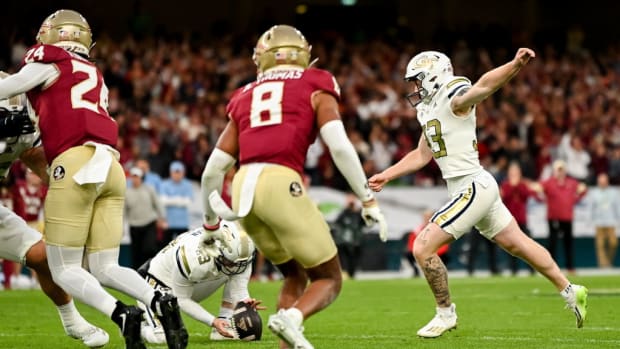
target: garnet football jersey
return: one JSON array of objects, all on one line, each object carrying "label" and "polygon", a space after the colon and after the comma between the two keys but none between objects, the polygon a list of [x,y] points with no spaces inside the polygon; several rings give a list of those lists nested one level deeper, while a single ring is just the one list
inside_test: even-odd
[{"label": "garnet football jersey", "polygon": [[107,113],[108,91],[101,73],[92,62],[78,55],[52,45],[41,44],[34,46],[27,51],[22,64],[39,63],[54,64],[59,72],[59,77],[49,85],[43,85],[31,90],[27,94],[29,100],[36,113],[47,160],[50,164],[60,154],[69,148],[83,144],[88,141],[92,141],[116,147],[118,132],[118,127],[115,121]]},{"label": "garnet football jersey", "polygon": [[289,167],[302,174],[308,148],[316,139],[318,131],[315,115],[311,102],[311,95],[317,91],[324,91],[339,99],[340,91],[336,81],[332,74],[324,70],[313,68],[305,69],[288,67],[279,69],[275,68],[265,72],[253,82],[235,91],[227,107],[228,116],[237,124],[239,136],[239,161],[241,165],[249,163],[273,163]]}]

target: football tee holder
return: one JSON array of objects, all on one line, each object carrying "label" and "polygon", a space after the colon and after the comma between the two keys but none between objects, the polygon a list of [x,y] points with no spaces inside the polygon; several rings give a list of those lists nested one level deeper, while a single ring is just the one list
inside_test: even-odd
[{"label": "football tee holder", "polygon": [[262,333],[262,320],[257,310],[249,304],[242,301],[235,306],[231,320],[231,324],[236,337],[243,341],[256,341],[261,339]]}]

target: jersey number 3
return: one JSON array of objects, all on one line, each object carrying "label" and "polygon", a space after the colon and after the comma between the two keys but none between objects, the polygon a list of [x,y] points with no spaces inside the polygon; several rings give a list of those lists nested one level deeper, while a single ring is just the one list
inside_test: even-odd
[{"label": "jersey number 3", "polygon": [[282,123],[282,102],[284,86],[284,82],[267,82],[256,86],[252,92],[252,96],[250,120],[250,128],[279,124]]},{"label": "jersey number 3", "polygon": [[[432,119],[427,122],[423,129],[427,143],[429,147],[433,152],[433,157],[437,159],[446,156],[447,152],[445,144],[442,135],[441,122],[437,119]],[[426,131],[429,130],[429,133]]]}]

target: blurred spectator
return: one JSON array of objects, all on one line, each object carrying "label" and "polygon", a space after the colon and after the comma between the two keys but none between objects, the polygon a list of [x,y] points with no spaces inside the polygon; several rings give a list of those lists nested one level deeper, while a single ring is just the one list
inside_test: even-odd
[{"label": "blurred spectator", "polygon": [[589,165],[591,161],[591,158],[589,154],[584,148],[582,141],[579,137],[566,134],[563,138],[560,145],[561,149],[560,153],[562,159],[565,159],[565,170],[567,175],[581,182],[585,182],[588,180],[589,170]]},{"label": "blurred spectator", "polygon": [[342,267],[347,273],[349,277],[354,278],[359,264],[359,260],[361,256],[364,222],[360,214],[361,209],[358,205],[359,199],[352,193],[347,193],[345,206],[331,225],[335,243],[338,249],[338,253]]},{"label": "blurred spectator", "polygon": [[[431,209],[425,209],[422,214],[422,222],[413,230],[411,232],[405,233],[404,238],[406,241],[406,250],[404,254],[405,257],[409,263],[413,270],[413,277],[418,277],[420,273],[417,263],[413,254],[413,248],[416,238],[422,231],[430,221],[434,213]],[[449,244],[446,244],[438,249],[437,254],[441,259],[444,265],[448,266],[449,258]]]},{"label": "blurred spectator", "polygon": [[[508,168],[507,177],[500,185],[500,192],[502,200],[515,219],[520,228],[526,235],[531,236],[527,223],[527,202],[530,197],[536,197],[535,191],[529,187],[529,182],[522,177],[521,167],[518,162],[511,162]],[[516,275],[518,271],[519,258],[512,256],[510,258],[510,265],[512,274]],[[534,269],[528,265],[529,274],[534,274]]]},{"label": "blurred spectator", "polygon": [[[162,178],[156,172],[152,172],[151,169],[150,164],[148,160],[144,158],[138,158],[135,162],[134,168],[135,167],[141,170],[143,174],[143,183],[152,187],[158,195],[161,191]],[[131,187],[134,183],[131,181],[129,181],[127,186]]]},{"label": "blurred spectator", "polygon": [[125,219],[129,226],[129,230],[131,239],[132,267],[137,270],[145,261],[154,256],[159,250],[157,239],[157,233],[158,229],[166,229],[165,211],[154,189],[150,185],[143,184],[144,174],[143,170],[137,167],[132,167],[129,172],[129,179],[131,186],[127,189],[125,198],[124,215]]},{"label": "blurred spectator", "polygon": [[553,164],[553,175],[535,187],[539,192],[543,192],[547,206],[547,217],[549,229],[549,243],[548,248],[553,258],[557,261],[557,254],[556,247],[560,238],[563,238],[564,248],[565,266],[570,272],[574,272],[573,229],[574,207],[584,196],[587,190],[587,186],[566,175],[566,163],[562,160],[556,160]]},{"label": "blurred spectator", "polygon": [[168,225],[168,229],[166,229],[160,242],[160,248],[162,248],[179,235],[189,230],[189,225],[190,215],[189,208],[193,200],[193,188],[191,182],[185,178],[185,166],[179,161],[173,161],[170,165],[170,178],[163,180],[161,186],[160,198],[166,212],[166,220]]},{"label": "blurred spectator", "polygon": [[620,221],[620,199],[618,191],[609,187],[609,179],[606,173],[600,173],[597,178],[597,187],[592,189],[589,196],[591,219],[595,229],[595,243],[598,266],[604,268],[610,268],[613,264],[618,243],[618,238],[616,235],[616,227]]}]

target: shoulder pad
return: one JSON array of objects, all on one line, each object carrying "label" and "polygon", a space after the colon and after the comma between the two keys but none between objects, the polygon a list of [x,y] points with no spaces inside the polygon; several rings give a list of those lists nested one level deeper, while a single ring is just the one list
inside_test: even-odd
[{"label": "shoulder pad", "polygon": [[188,235],[177,249],[175,257],[177,267],[183,276],[187,279],[194,282],[202,281],[204,278],[206,273],[210,270],[212,265],[214,265],[213,258],[203,246],[202,246],[200,238],[188,238]]},{"label": "shoulder pad", "polygon": [[28,49],[25,54],[22,63],[23,65],[36,62],[43,63],[52,63],[71,58],[71,54],[63,49],[59,47],[52,45],[41,44],[37,44]]}]

